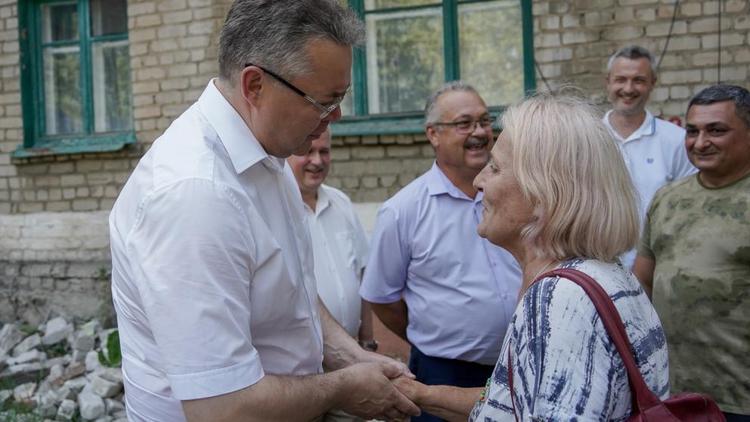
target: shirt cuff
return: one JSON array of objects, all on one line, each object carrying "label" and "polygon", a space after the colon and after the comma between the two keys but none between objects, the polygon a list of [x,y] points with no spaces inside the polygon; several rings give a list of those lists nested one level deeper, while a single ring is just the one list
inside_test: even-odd
[{"label": "shirt cuff", "polygon": [[179,400],[191,400],[212,397],[237,391],[257,383],[264,376],[264,372],[256,353],[255,359],[228,367],[195,373],[175,375],[168,375],[174,397]]}]

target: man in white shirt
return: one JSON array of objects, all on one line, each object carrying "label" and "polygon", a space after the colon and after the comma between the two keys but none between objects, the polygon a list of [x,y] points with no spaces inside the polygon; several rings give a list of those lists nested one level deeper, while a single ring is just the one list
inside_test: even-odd
[{"label": "man in white shirt", "polygon": [[362,225],[353,208],[350,200],[342,191],[324,184],[331,165],[331,139],[330,130],[326,129],[320,136],[312,141],[310,149],[304,155],[292,155],[287,160],[299,187],[308,217],[313,245],[315,272],[318,294],[335,320],[353,337],[358,339],[363,347],[374,351],[377,347],[374,342],[371,313],[369,305],[363,302],[358,293],[362,275],[367,261],[368,241]]},{"label": "man in white shirt", "polygon": [[[645,108],[657,80],[655,57],[646,49],[635,44],[618,49],[610,58],[607,65],[606,89],[613,108],[605,114],[603,121],[617,141],[640,199],[639,208],[642,223],[652,198],[658,189],[666,184],[692,174],[696,171],[688,159],[684,146],[685,130],[671,123],[655,117]],[[635,258],[635,249],[622,256],[623,265],[630,269]]]},{"label": "man in white shirt", "polygon": [[[323,184],[329,172],[331,164],[331,145],[330,130],[326,129],[320,136],[312,141],[310,149],[304,155],[292,155],[287,160],[299,187],[308,219],[313,248],[315,273],[318,294],[326,307],[337,322],[367,350],[375,351],[378,345],[373,338],[372,318],[369,304],[363,302],[358,293],[362,274],[367,261],[368,243],[366,235],[349,199],[342,191],[327,185]],[[325,418],[326,422],[362,420],[337,411],[331,411]]]},{"label": "man in white shirt", "polygon": [[[359,416],[395,419],[418,413],[418,409],[395,389],[389,379],[408,373],[400,363],[364,350],[336,323],[318,299],[313,272],[312,248],[303,206],[293,175],[283,160],[293,153],[305,153],[330,122],[341,118],[339,106],[350,85],[352,46],[362,41],[363,29],[356,17],[333,0],[237,0],[230,9],[220,37],[219,56],[220,78],[211,80],[199,99],[157,139],[127,181],[109,217],[113,265],[112,291],[120,332],[127,413],[130,421],[262,421],[315,420],[334,407]],[[332,371],[323,373],[323,364]]]}]

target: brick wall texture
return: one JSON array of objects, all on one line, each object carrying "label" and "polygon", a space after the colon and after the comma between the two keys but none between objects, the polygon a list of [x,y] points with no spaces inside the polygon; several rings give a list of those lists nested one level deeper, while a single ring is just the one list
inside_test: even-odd
[{"label": "brick wall texture", "polygon": [[35,324],[46,320],[51,313],[68,315],[88,319],[93,317],[106,318],[112,314],[108,280],[110,267],[109,242],[106,211],[70,213],[33,213],[2,216],[0,220],[0,289],[0,321],[8,321],[20,318]]},{"label": "brick wall texture", "polygon": [[[108,210],[130,172],[150,143],[183,111],[194,101],[217,70],[216,60],[218,32],[229,4],[229,0],[131,0],[128,5],[134,118],[138,144],[118,153],[66,155],[13,160],[10,154],[22,141],[19,74],[18,21],[15,1],[0,0],[0,214]],[[583,0],[549,1],[535,0],[533,4],[535,56],[539,64],[538,87],[556,89],[564,85],[576,85],[597,102],[606,103],[603,88],[607,57],[617,48],[628,43],[639,43],[659,55],[664,49],[675,7],[674,0]],[[678,7],[671,38],[659,70],[659,82],[652,96],[650,109],[658,115],[683,116],[686,100],[698,90],[718,80],[719,40],[718,31],[721,27],[721,81],[747,85],[750,62],[750,4],[747,0],[700,1],[684,0]],[[354,201],[382,201],[429,167],[433,154],[424,135],[335,137],[334,168],[329,182],[349,193]]]},{"label": "brick wall texture", "polygon": [[[93,226],[106,231],[106,214],[139,158],[174,119],[194,101],[217,70],[216,62],[218,33],[231,0],[129,0],[128,14],[134,118],[137,143],[118,152],[47,156],[22,159],[12,158],[12,153],[22,141],[23,123],[21,104],[17,1],[0,0],[0,232],[5,238],[0,244],[0,290],[15,285],[63,290],[79,285],[87,291],[96,278],[97,268],[108,261],[106,242],[95,251],[73,243],[58,245],[62,255],[46,255],[33,248],[57,242],[55,233],[45,237],[44,229],[27,238],[29,231],[13,226],[26,216],[35,216],[34,224],[58,227],[70,215],[84,215]],[[537,87],[554,89],[573,84],[605,108],[604,81],[607,57],[620,46],[632,43],[642,44],[659,56],[669,42],[659,70],[659,80],[648,107],[656,114],[683,117],[686,100],[700,89],[719,80],[747,86],[750,63],[750,0],[681,0],[673,26],[674,0],[533,0],[535,58],[539,65]],[[328,182],[348,193],[355,202],[381,202],[431,166],[433,151],[423,134],[415,135],[333,137],[333,168]],[[79,265],[89,265],[94,275],[87,278],[67,274]],[[48,265],[51,279],[31,274],[44,273],[38,265]]]}]

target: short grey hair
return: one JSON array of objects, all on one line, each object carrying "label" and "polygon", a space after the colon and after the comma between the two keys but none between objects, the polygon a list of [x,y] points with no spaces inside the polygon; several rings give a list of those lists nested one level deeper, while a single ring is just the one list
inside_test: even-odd
[{"label": "short grey hair", "polygon": [[657,64],[654,55],[647,49],[641,46],[635,45],[628,45],[617,50],[609,59],[607,65],[608,74],[611,70],[614,62],[617,58],[624,58],[634,60],[644,58],[648,60],[651,68],[653,77],[656,78],[657,68]]},{"label": "short grey hair", "polygon": [[352,10],[342,6],[335,0],[235,0],[228,13],[220,34],[219,49],[219,71],[221,79],[233,84],[235,76],[250,62],[287,77],[298,76],[309,72],[309,61],[304,47],[308,41],[319,39],[327,39],[344,46],[357,46],[364,41],[364,26]]},{"label": "short grey hair", "polygon": [[481,98],[481,97],[475,88],[469,84],[459,80],[455,80],[446,83],[437,90],[432,93],[426,102],[424,113],[425,113],[425,127],[429,126],[439,121],[441,117],[442,111],[436,107],[437,100],[445,93],[457,91],[474,93]]},{"label": "short grey hair", "polygon": [[619,147],[603,123],[598,110],[586,100],[571,96],[540,93],[506,109],[501,119],[504,134],[510,146],[513,172],[524,195],[534,207],[535,219],[522,229],[522,236],[535,246],[539,255],[560,260],[571,257],[586,257],[612,262],[635,245],[639,234],[638,197]]},{"label": "short grey hair", "polygon": [[690,101],[688,105],[688,111],[694,105],[708,105],[720,102],[730,101],[734,102],[736,115],[743,121],[746,127],[750,128],[750,92],[741,86],[725,84],[718,84],[706,88],[697,93]]}]

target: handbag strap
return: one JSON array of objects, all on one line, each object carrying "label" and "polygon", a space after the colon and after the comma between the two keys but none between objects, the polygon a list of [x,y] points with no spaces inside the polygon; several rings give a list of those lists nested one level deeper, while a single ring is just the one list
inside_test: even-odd
[{"label": "handbag strap", "polygon": [[588,296],[594,305],[604,326],[613,342],[626,368],[634,404],[641,411],[659,403],[660,399],[648,388],[635,361],[625,328],[619,313],[610,297],[602,287],[592,278],[583,272],[573,269],[562,269],[558,268],[547,272],[537,277],[531,284],[532,285],[543,278],[555,276],[561,277],[572,281],[581,287]]}]

